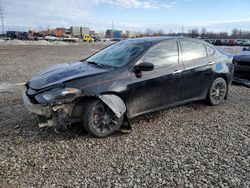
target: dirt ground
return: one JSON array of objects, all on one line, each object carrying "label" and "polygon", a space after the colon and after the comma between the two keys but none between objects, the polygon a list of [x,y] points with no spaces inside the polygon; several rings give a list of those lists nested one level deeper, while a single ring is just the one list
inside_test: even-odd
[{"label": "dirt ground", "polygon": [[[37,117],[27,111],[23,104],[21,97],[22,86],[10,86],[10,84],[23,83],[30,79],[33,74],[53,64],[71,62],[81,59],[97,51],[107,45],[107,43],[60,46],[0,46],[0,157],[0,187],[164,187],[250,187],[250,89],[244,87],[232,86],[228,100],[218,107],[207,106],[203,101],[182,106],[135,118],[132,123],[133,131],[128,134],[117,133],[110,137],[102,139],[92,138],[83,131],[80,125],[76,124],[66,133],[58,135],[51,128],[39,129],[37,125]],[[225,50],[235,53],[241,49],[230,48]]]}]

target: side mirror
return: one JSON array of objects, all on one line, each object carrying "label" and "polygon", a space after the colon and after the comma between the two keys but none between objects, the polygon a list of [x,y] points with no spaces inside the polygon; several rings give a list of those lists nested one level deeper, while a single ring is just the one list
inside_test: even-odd
[{"label": "side mirror", "polygon": [[137,72],[148,71],[152,71],[154,69],[154,65],[151,63],[145,62],[143,62],[139,64],[134,66],[134,72],[136,73]]},{"label": "side mirror", "polygon": [[243,50],[241,51],[247,51],[247,48],[245,47],[241,49]]}]

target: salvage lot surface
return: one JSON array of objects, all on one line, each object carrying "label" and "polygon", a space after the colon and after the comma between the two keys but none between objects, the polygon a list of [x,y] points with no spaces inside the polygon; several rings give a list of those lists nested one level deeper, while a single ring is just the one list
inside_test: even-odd
[{"label": "salvage lot surface", "polygon": [[[184,187],[201,186],[199,187],[211,186],[250,187],[250,90],[244,87],[232,86],[228,100],[220,106],[216,107],[208,106],[202,102],[194,103],[139,117],[133,120],[132,126],[134,131],[129,134],[118,133],[108,138],[102,139],[92,138],[82,131],[80,125],[75,125],[67,132],[61,135],[55,134],[52,129],[38,129],[37,124],[37,117],[26,110],[21,99],[21,86],[13,86],[0,93],[0,185],[9,186],[34,187],[50,187],[55,186],[80,187],[115,187],[141,186],[160,187],[164,185],[169,187],[177,186]],[[71,62],[81,59],[107,45],[100,43],[98,44],[63,46],[8,46],[0,47],[0,84],[5,83],[6,85],[25,82],[35,73],[50,65],[58,63]]]}]

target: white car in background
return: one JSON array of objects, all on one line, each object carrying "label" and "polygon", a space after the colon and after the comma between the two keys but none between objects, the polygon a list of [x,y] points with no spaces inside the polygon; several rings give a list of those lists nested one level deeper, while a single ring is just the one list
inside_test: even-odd
[{"label": "white car in background", "polygon": [[67,37],[66,37],[62,39],[64,40],[62,41],[69,42],[78,42],[79,38]]},{"label": "white car in background", "polygon": [[37,37],[37,40],[45,40],[45,37]]},{"label": "white car in background", "polygon": [[250,46],[250,40],[243,40],[242,45],[245,46]]},{"label": "white car in background", "polygon": [[58,37],[52,36],[45,36],[45,38],[44,39],[48,41],[57,41],[58,39]]},{"label": "white car in background", "polygon": [[236,45],[241,46],[243,42],[243,40],[241,39],[237,39],[236,41]]}]

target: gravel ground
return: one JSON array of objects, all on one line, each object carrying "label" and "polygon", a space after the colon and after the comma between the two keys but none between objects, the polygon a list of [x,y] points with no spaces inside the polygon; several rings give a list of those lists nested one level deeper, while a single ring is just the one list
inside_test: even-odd
[{"label": "gravel ground", "polygon": [[[83,131],[80,125],[76,124],[66,133],[59,135],[55,134],[52,129],[38,129],[37,124],[37,117],[26,110],[21,99],[21,86],[15,86],[10,90],[0,93],[0,187],[142,187],[250,187],[250,90],[243,87],[231,86],[229,100],[217,107],[207,106],[203,101],[182,106],[135,118],[132,123],[133,131],[128,134],[117,133],[110,137],[102,139],[92,138]],[[82,58],[105,46],[105,44],[101,44],[62,46],[28,46],[24,47],[10,46],[0,47],[0,84],[19,83],[27,81],[34,73],[52,64],[74,61]]]}]

